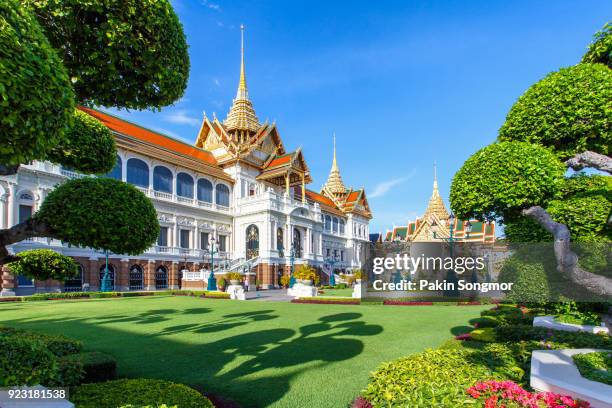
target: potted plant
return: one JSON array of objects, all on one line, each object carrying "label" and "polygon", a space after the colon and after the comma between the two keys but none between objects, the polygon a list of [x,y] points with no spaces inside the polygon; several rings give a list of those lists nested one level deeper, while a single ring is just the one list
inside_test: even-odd
[{"label": "potted plant", "polygon": [[238,285],[240,284],[242,280],[242,276],[240,273],[236,272],[231,272],[227,274],[227,278],[230,280],[230,284],[233,285]]},{"label": "potted plant", "polygon": [[286,288],[289,286],[290,282],[290,276],[288,275],[284,275],[280,277],[280,282],[283,287]]},{"label": "potted plant", "polygon": [[219,291],[224,291],[226,286],[226,281],[224,277],[222,276],[221,276],[217,278],[217,286]]},{"label": "potted plant", "polygon": [[318,277],[314,268],[306,264],[301,264],[294,272],[295,279],[299,282],[307,286],[312,286],[312,284],[318,282]]},{"label": "potted plant", "polygon": [[358,269],[354,271],[353,276],[357,284],[360,284],[362,280],[362,277],[363,273],[361,269]]}]

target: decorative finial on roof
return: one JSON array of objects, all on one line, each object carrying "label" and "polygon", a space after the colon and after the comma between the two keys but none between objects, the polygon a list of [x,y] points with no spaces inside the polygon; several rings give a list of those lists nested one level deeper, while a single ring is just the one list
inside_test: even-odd
[{"label": "decorative finial on roof", "polygon": [[342,194],[346,193],[346,188],[343,183],[337,163],[336,152],[336,147],[335,132],[333,135],[333,158],[332,165],[329,176],[327,181],[323,187],[323,190],[333,195]]},{"label": "decorative finial on roof", "polygon": [[252,103],[249,99],[248,94],[248,90],[246,82],[245,55],[244,48],[244,25],[241,25],[241,56],[240,77],[236,96],[225,120],[224,124],[228,131],[239,130],[254,133],[259,129],[260,125],[259,121],[255,113]]},{"label": "decorative finial on roof", "polygon": [[428,219],[433,213],[437,216],[439,220],[445,220],[448,218],[449,214],[441,197],[439,193],[437,178],[437,169],[435,161],[434,163],[434,173],[433,190],[425,213],[423,217],[424,219]]}]

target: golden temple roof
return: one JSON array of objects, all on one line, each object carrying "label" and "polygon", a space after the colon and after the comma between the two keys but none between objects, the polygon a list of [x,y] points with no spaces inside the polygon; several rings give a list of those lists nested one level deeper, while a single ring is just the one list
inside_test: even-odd
[{"label": "golden temple roof", "polygon": [[336,154],[336,150],[335,135],[334,136],[334,141],[333,160],[332,165],[329,176],[327,181],[323,187],[323,190],[335,195],[338,194],[343,194],[346,192],[346,188],[343,182],[341,177],[339,168],[337,164]]},{"label": "golden temple roof", "polygon": [[441,197],[439,193],[437,179],[436,167],[434,163],[434,172],[433,191],[423,218],[427,219],[433,214],[435,214],[439,220],[448,220],[449,214]]},{"label": "golden temple roof", "polygon": [[241,59],[240,78],[236,96],[226,118],[223,123],[228,132],[236,130],[255,132],[259,129],[261,125],[256,115],[251,101],[248,96],[248,90],[246,82],[245,64],[244,57],[244,26],[241,24]]}]

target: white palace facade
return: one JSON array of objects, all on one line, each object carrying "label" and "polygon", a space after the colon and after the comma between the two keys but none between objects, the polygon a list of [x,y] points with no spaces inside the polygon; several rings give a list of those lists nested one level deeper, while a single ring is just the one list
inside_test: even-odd
[{"label": "white palace facade", "polygon": [[[296,264],[307,263],[321,269],[323,280],[327,280],[331,270],[338,272],[360,268],[361,255],[368,243],[371,214],[364,190],[347,188],[342,181],[336,159],[335,145],[332,167],[328,180],[318,192],[306,188],[312,179],[302,150],[287,151],[275,123],[260,123],[248,95],[243,51],[237,95],[225,120],[204,117],[194,146],[100,111],[82,107],[83,111],[98,119],[111,130],[116,140],[118,154],[115,168],[107,175],[134,185],[151,199],[158,213],[160,232],[157,243],[139,257],[108,253],[108,263],[113,274],[115,290],[148,290],[204,287],[214,255],[215,273],[233,270],[253,272],[262,288],[277,287],[280,275],[289,273],[291,259]],[[16,175],[0,177],[0,229],[8,228],[28,218],[38,209],[48,193],[58,184],[75,177],[89,177],[48,162],[35,162],[21,167]],[[80,265],[82,278],[64,282],[33,282],[22,277],[15,277],[16,294],[55,290],[81,290],[84,285],[93,291],[99,288],[107,254],[86,248],[73,247],[54,239],[34,238],[12,245],[11,250],[15,253],[34,248],[49,248],[74,257]],[[211,253],[213,237],[215,252]]]}]

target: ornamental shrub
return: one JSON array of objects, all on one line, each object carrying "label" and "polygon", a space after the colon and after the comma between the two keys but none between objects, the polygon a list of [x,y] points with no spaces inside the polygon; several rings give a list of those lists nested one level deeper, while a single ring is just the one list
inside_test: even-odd
[{"label": "ornamental shrub", "polygon": [[55,384],[60,381],[60,376],[56,357],[48,350],[42,342],[30,338],[26,338],[19,336],[14,336],[0,335],[0,385],[5,386],[22,385],[51,384]]},{"label": "ornamental shrub", "polygon": [[601,352],[596,352],[574,355],[573,359],[581,375],[590,380],[612,385],[612,351],[605,351]]},{"label": "ornamental shrub", "polygon": [[114,408],[126,405],[146,406],[151,404],[156,405],[166,404],[171,407],[175,405],[181,408],[212,408],[213,404],[204,396],[197,391],[184,385],[162,380],[146,379],[121,379],[101,383],[85,384],[74,388],[71,394],[71,401],[80,408]]},{"label": "ornamental shrub", "polygon": [[168,0],[24,0],[33,11],[44,29],[50,41],[62,58],[72,80],[78,101],[90,105],[114,106],[119,108],[144,109],[169,105],[181,97],[186,87],[189,70],[189,58],[186,41],[182,26]]},{"label": "ornamental shrub", "polygon": [[606,66],[599,64],[579,64],[550,74],[527,90],[518,100],[508,114],[505,122],[499,132],[499,141],[523,141],[550,147],[561,159],[566,159],[577,153],[589,150],[606,155],[610,154],[609,149],[612,143],[612,71]]},{"label": "ornamental shrub", "polygon": [[481,317],[472,319],[469,321],[474,327],[481,328],[495,327],[499,325],[500,324],[500,320],[492,316],[485,316]]},{"label": "ornamental shrub", "polygon": [[[500,271],[499,282],[513,283],[512,289],[506,293],[506,301],[521,303],[528,302],[537,302],[546,300],[551,298],[551,290],[547,273],[543,262],[528,259],[524,259],[521,255],[513,254],[505,260]],[[517,315],[521,311],[517,308]]]},{"label": "ornamental shrub", "polygon": [[66,132],[66,138],[61,145],[55,146],[46,154],[46,159],[55,163],[61,163],[63,167],[77,169],[82,173],[105,174],[112,170],[116,161],[116,150],[115,141],[109,129],[97,119],[79,109],[73,111],[73,120]]},{"label": "ornamental shrub", "polygon": [[590,45],[587,52],[583,57],[581,62],[586,63],[600,63],[608,66],[608,68],[612,68],[612,23],[609,22],[604,25],[604,27],[594,35],[594,40]]},{"label": "ornamental shrub", "polygon": [[545,342],[559,345],[558,348],[589,348],[612,349],[612,338],[608,335],[551,330],[546,328],[523,325],[501,325],[495,328],[497,338],[505,342],[513,342],[528,341]]},{"label": "ornamental shrub", "polygon": [[591,404],[578,400],[574,400],[572,397],[560,395],[549,392],[539,393],[531,393],[522,388],[517,384],[511,381],[487,381],[480,382],[467,389],[466,393],[481,403],[485,407],[492,407],[538,408],[589,408]]},{"label": "ornamental shrub", "polygon": [[142,253],[156,241],[159,230],[157,214],[150,200],[133,186],[114,179],[98,178],[84,178],[70,180],[51,191],[34,218],[44,222],[51,228],[54,237],[75,245],[108,250],[112,252],[134,255]]},{"label": "ornamental shrub", "polygon": [[495,143],[480,150],[469,158],[453,178],[450,195],[451,206],[460,218],[482,217],[492,219],[511,214],[519,214],[521,209],[536,205],[545,205],[559,190],[566,168],[549,149],[528,143],[512,141]]},{"label": "ornamental shrub", "polygon": [[59,362],[76,362],[83,368],[82,382],[87,383],[92,383],[112,380],[116,378],[116,370],[117,362],[112,356],[99,352],[81,352],[83,353],[72,354],[62,358]]},{"label": "ornamental shrub", "polygon": [[231,280],[242,281],[242,275],[238,272],[231,272],[226,275],[227,280]]},{"label": "ornamental shrub", "polygon": [[18,255],[18,260],[10,263],[8,266],[14,275],[24,275],[33,279],[42,280],[52,279],[61,281],[78,276],[78,271],[76,262],[71,257],[61,254],[49,249],[35,249],[21,252]]},{"label": "ornamental shrub", "polygon": [[74,96],[67,72],[55,51],[51,46],[33,15],[16,0],[0,0],[0,101],[0,165],[15,165],[43,157],[48,149],[56,145],[64,139],[63,130],[69,124],[74,108]]},{"label": "ornamental shrub", "polygon": [[496,333],[493,327],[483,327],[485,328],[480,328],[472,330],[469,334],[470,334],[470,339],[475,341],[486,342],[492,342],[496,341],[497,337],[496,338]]},{"label": "ornamental shrub", "polygon": [[40,343],[51,352],[54,356],[63,356],[79,352],[82,350],[83,346],[82,342],[60,335],[41,333],[31,331],[6,327],[0,327],[0,337],[13,338],[19,338]]}]

